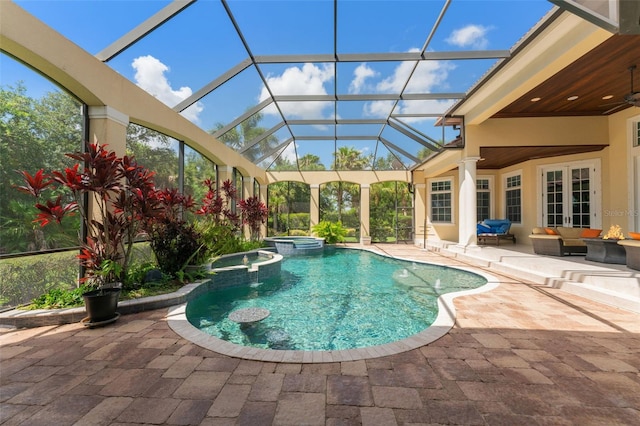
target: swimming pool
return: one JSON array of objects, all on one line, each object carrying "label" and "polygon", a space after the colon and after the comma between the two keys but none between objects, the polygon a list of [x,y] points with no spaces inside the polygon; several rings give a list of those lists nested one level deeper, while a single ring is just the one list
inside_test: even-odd
[{"label": "swimming pool", "polygon": [[[249,285],[210,291],[190,301],[186,307],[186,319],[198,329],[212,336],[235,344],[254,348],[301,351],[337,351],[382,345],[408,338],[430,327],[439,315],[438,297],[449,293],[480,288],[487,283],[487,278],[471,272],[443,266],[394,259],[362,250],[340,249],[327,249],[320,255],[284,258],[281,276]],[[229,314],[242,308],[268,308],[270,316],[252,325],[241,325],[229,319]]]}]

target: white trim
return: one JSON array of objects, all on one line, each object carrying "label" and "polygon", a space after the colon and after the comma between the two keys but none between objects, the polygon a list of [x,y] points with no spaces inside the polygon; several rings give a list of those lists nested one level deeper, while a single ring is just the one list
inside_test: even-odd
[{"label": "white trim", "polygon": [[507,173],[501,174],[502,184],[502,206],[500,218],[506,218],[506,203],[507,199],[506,194],[508,189],[516,189],[514,188],[507,188],[507,179],[511,177],[520,176],[520,198],[520,211],[521,221],[512,223],[513,226],[521,226],[523,221],[523,202],[524,198],[523,185],[524,184],[523,177],[523,173],[522,169],[518,169]]},{"label": "white trim", "polygon": [[[627,166],[628,174],[628,199],[627,201],[630,214],[628,216],[628,226],[630,230],[635,229],[635,232],[640,232],[640,134],[640,115],[627,119],[627,142],[628,162]],[[639,145],[634,146],[634,142]]]},{"label": "white trim", "polygon": [[88,110],[88,114],[90,119],[105,119],[116,122],[126,127],[129,125],[129,116],[109,106],[89,106]]},{"label": "white trim", "polygon": [[[476,175],[476,183],[481,180],[488,180],[489,186],[488,190],[484,191],[489,193],[489,218],[495,218],[495,207],[496,203],[495,184],[495,180],[493,175]],[[476,186],[476,188],[476,194],[478,191]]]},{"label": "white trim", "polygon": [[[433,178],[427,179],[427,215],[429,224],[446,225],[456,225],[455,206],[456,208],[455,200],[455,179],[452,177],[441,177],[437,178]],[[432,187],[432,183],[440,182],[444,182],[446,181],[450,182],[450,188],[449,192],[451,196],[451,222],[435,221],[432,219],[431,204]],[[447,191],[439,191],[436,193],[443,193]]]},{"label": "white trim", "polygon": [[[544,197],[546,193],[544,186],[544,175],[547,171],[554,170],[566,170],[568,174],[572,168],[590,168],[590,209],[592,214],[590,228],[602,228],[602,217],[604,213],[602,210],[602,196],[601,183],[602,179],[601,160],[598,158],[583,160],[566,163],[567,162],[538,165],[536,168],[537,193],[539,196],[536,203],[537,219],[537,224],[544,225],[543,217],[544,211],[543,207],[545,203]],[[565,178],[570,180],[570,174]],[[569,210],[566,214],[572,214]]]}]

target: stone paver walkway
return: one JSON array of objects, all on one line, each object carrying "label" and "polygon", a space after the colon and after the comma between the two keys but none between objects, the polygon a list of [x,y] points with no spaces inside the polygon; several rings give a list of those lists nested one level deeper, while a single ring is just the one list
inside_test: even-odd
[{"label": "stone paver walkway", "polygon": [[[274,363],[236,359],[201,348],[175,334],[166,324],[166,309],[122,316],[115,324],[89,330],[80,323],[20,330],[0,329],[0,423],[7,425],[122,425],[145,424],[189,425],[403,425],[416,424],[519,425],[640,425],[640,316],[603,305],[550,288],[529,284],[488,271],[502,280],[500,286],[491,292],[456,298],[457,325],[445,336],[430,344],[408,352],[376,359],[318,364]],[[418,260],[432,260],[447,264],[460,264],[454,260],[408,246],[379,246],[388,253]]]}]

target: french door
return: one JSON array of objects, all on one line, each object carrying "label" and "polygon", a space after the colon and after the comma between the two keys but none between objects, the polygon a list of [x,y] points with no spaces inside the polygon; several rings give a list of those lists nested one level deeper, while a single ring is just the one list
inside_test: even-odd
[{"label": "french door", "polygon": [[544,226],[555,227],[560,226],[586,228],[593,227],[596,223],[596,178],[599,178],[596,167],[590,163],[578,163],[566,165],[542,167],[542,222]]}]

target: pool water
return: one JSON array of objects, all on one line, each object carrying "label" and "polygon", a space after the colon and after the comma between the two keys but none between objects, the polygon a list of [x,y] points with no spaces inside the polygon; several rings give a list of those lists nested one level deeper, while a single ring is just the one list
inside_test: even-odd
[{"label": "pool water", "polygon": [[[204,332],[236,344],[267,349],[296,350],[340,350],[373,346],[404,339],[429,327],[437,317],[437,297],[446,293],[477,288],[488,282],[484,277],[469,272],[443,266],[392,259],[366,251],[346,249],[325,249],[323,254],[301,257],[288,257],[283,260],[281,276],[246,286],[211,291],[189,302],[185,311],[189,322]],[[236,310],[251,307],[266,308],[271,314],[262,321],[249,325],[241,325],[228,319],[229,314]]]}]

